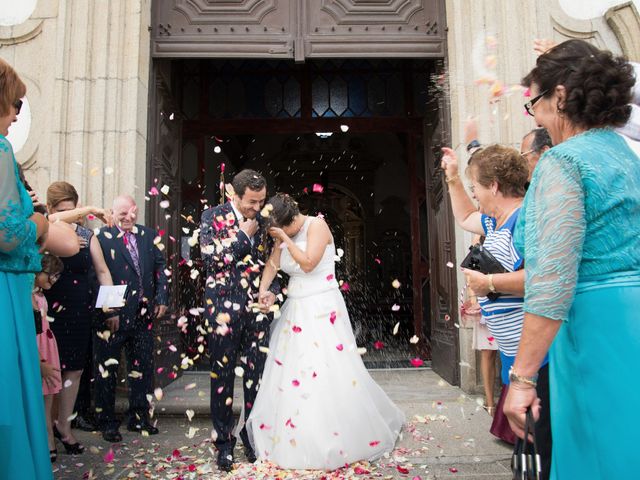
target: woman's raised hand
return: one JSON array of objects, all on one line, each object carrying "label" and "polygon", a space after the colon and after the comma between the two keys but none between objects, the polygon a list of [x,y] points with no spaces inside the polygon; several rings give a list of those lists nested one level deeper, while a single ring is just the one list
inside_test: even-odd
[{"label": "woman's raised hand", "polygon": [[92,214],[98,219],[103,222],[106,226],[111,227],[113,226],[113,218],[111,210],[102,208],[92,207]]},{"label": "woman's raised hand", "polygon": [[458,160],[455,151],[447,147],[442,148],[443,155],[441,163],[441,167],[444,171],[447,178],[452,178],[458,175]]},{"label": "woman's raised hand", "polygon": [[289,238],[287,235],[281,228],[277,227],[270,227],[268,231],[269,235],[277,241],[284,242]]}]

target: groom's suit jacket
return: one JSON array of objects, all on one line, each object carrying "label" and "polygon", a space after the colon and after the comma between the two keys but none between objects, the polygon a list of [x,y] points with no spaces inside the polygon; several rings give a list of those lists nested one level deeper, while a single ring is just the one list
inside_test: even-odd
[{"label": "groom's suit jacket", "polygon": [[[239,223],[231,204],[228,202],[205,210],[202,215],[200,229],[200,246],[206,273],[205,294],[205,315],[210,325],[214,326],[217,315],[221,313],[229,313],[232,321],[247,311],[250,304],[258,300],[254,297],[258,292],[260,276],[272,243],[266,231],[264,219],[258,214],[257,218],[259,227],[252,240],[239,228]],[[278,286],[277,279],[274,283],[274,289]]]}]

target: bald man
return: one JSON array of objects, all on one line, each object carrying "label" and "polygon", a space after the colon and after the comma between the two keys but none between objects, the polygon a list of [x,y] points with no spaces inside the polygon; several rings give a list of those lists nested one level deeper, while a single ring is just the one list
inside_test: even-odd
[{"label": "bald man", "polygon": [[132,196],[124,195],[116,198],[113,205],[114,227],[103,227],[98,236],[114,285],[128,285],[128,294],[125,306],[119,310],[119,317],[106,318],[94,338],[96,410],[99,427],[105,440],[111,442],[118,442],[123,439],[119,431],[119,422],[115,416],[115,393],[118,365],[106,360],[121,358],[121,351],[124,346],[127,361],[129,392],[129,409],[128,430],[141,433],[158,434],[158,429],[150,422],[147,396],[153,393],[153,322],[164,315],[168,301],[168,282],[165,272],[165,261],[162,253],[154,242],[158,232],[136,223],[138,208]]},{"label": "bald man", "polygon": [[553,146],[550,136],[545,128],[536,128],[525,135],[521,142],[521,154],[527,162],[529,170],[529,175],[528,180],[530,181],[534,170],[541,156]]}]

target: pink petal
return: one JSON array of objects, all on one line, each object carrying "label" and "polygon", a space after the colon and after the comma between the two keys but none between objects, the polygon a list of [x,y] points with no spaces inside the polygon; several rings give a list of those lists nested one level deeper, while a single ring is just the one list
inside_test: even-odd
[{"label": "pink petal", "polygon": [[336,347],[337,350],[339,351],[343,351],[343,346],[342,344],[338,344]]},{"label": "pink petal", "polygon": [[106,454],[104,455],[103,459],[105,463],[111,463],[114,459],[114,453],[112,449],[110,448]]},{"label": "pink petal", "polygon": [[326,279],[328,280],[326,281],[330,281],[333,280],[335,278],[333,274],[329,274],[330,275],[327,275]]},{"label": "pink petal", "polygon": [[335,324],[335,323],[337,316],[335,311],[330,313],[330,320],[331,324]]},{"label": "pink petal", "polygon": [[295,324],[292,328],[293,332],[296,333],[300,333],[302,331],[301,327],[300,327],[296,325]]},{"label": "pink petal", "polygon": [[419,367],[424,365],[424,361],[421,359],[416,357],[416,358],[411,359],[410,362],[414,367]]},{"label": "pink petal", "polygon": [[312,189],[314,193],[323,193],[324,188],[322,185],[318,184],[313,184]]},{"label": "pink petal", "polygon": [[297,379],[293,379],[295,380],[292,380],[292,384],[294,387],[298,387],[300,384],[300,383]]},{"label": "pink petal", "polygon": [[384,343],[380,341],[376,341],[375,343],[374,341],[374,347],[376,350],[380,350],[384,348],[385,346],[385,344]]},{"label": "pink petal", "polygon": [[380,444],[380,441],[371,441],[370,443],[369,441],[369,446],[374,447]]}]

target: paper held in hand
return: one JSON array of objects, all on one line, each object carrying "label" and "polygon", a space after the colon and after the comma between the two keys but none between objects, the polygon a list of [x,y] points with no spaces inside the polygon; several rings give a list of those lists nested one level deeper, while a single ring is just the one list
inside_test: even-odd
[{"label": "paper held in hand", "polygon": [[95,307],[98,308],[114,308],[123,307],[125,304],[125,296],[127,288],[127,285],[118,285],[114,286],[100,286]]}]

